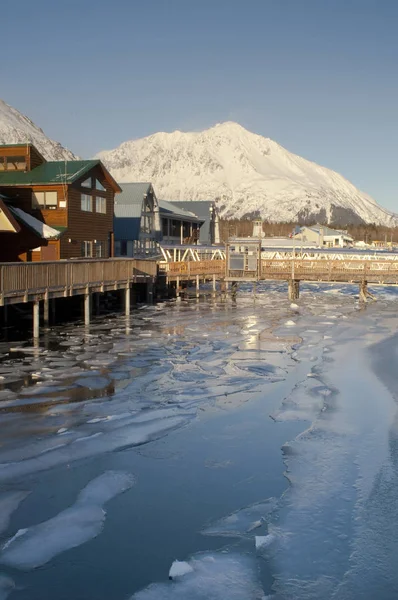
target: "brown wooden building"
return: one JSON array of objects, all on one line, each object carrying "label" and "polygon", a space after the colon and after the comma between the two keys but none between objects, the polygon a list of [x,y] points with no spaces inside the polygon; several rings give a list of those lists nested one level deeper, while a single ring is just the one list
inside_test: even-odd
[{"label": "brown wooden building", "polygon": [[52,260],[85,257],[107,258],[114,255],[113,230],[114,195],[122,190],[100,160],[47,161],[32,144],[0,145],[0,193],[7,198],[7,204],[30,214],[40,221],[61,232],[59,239],[50,239],[47,244],[20,256],[20,260]]}]

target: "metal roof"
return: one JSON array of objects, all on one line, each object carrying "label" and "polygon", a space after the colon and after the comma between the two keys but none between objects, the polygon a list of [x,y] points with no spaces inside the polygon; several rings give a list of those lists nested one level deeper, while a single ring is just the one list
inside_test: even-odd
[{"label": "metal roof", "polygon": [[84,160],[79,161],[54,161],[46,162],[29,171],[4,171],[0,172],[0,186],[13,185],[36,185],[59,184],[68,184],[72,183],[81,176],[94,167],[100,164],[99,160]]},{"label": "metal roof", "polygon": [[115,200],[115,205],[127,205],[129,206],[138,205],[141,207],[144,195],[149,193],[152,188],[152,184],[147,182],[141,182],[137,183],[123,183],[119,184],[121,188],[121,192]]},{"label": "metal roof", "polygon": [[183,207],[179,206],[180,202],[175,204],[165,200],[159,200],[158,202],[161,215],[168,216],[173,216],[173,215],[187,219],[190,221],[197,221],[202,222],[205,220],[199,218],[195,213],[187,210]]},{"label": "metal roof", "polygon": [[119,186],[101,162],[100,160],[77,160],[75,161],[52,161],[46,162],[29,171],[0,171],[0,186],[37,185],[71,184],[84,175],[94,167],[100,165],[107,179],[116,192],[120,190]]}]

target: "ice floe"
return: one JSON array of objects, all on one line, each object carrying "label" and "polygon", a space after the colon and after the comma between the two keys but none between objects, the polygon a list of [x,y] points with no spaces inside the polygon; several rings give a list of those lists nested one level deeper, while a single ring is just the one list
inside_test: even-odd
[{"label": "ice floe", "polygon": [[267,522],[267,518],[277,508],[277,501],[274,497],[266,500],[241,509],[227,516],[220,519],[214,523],[202,530],[202,534],[206,535],[232,537],[241,537],[246,535],[258,528],[262,527]]},{"label": "ice floe", "polygon": [[193,557],[187,564],[191,567],[192,571],[175,580],[163,583],[155,583],[133,595],[129,600],[263,600],[264,594],[258,580],[257,568],[254,559],[246,555],[223,553],[209,553]]},{"label": "ice floe", "polygon": [[101,532],[105,519],[106,514],[103,507],[110,499],[132,487],[135,478],[130,474],[122,472],[108,471],[91,481],[80,493],[75,504],[49,520],[19,531],[9,540],[4,544],[0,554],[0,563],[23,570],[29,570],[43,565],[62,552],[78,546],[97,536]]},{"label": "ice floe", "polygon": [[12,514],[18,507],[21,502],[29,495],[29,491],[12,491],[8,492],[0,493],[0,534],[6,530],[9,524],[10,518]]}]

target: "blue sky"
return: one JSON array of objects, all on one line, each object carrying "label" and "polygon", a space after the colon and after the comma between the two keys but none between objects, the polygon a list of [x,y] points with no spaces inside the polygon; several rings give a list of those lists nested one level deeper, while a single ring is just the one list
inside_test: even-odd
[{"label": "blue sky", "polygon": [[1,18],[1,41],[4,52],[0,67],[0,97],[26,114],[50,136],[82,156],[89,157],[102,149],[110,149],[124,141],[160,131],[199,130],[226,120],[234,120],[251,130],[273,139],[294,152],[338,171],[385,206],[398,212],[397,158],[398,134],[398,2],[394,0],[138,0],[37,0],[33,2],[20,0],[14,5],[9,3]]}]

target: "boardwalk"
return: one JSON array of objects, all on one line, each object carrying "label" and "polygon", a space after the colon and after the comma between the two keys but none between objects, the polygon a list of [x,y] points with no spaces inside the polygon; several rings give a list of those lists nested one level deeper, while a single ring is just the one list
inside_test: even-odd
[{"label": "boardwalk", "polygon": [[155,261],[128,259],[89,259],[86,260],[27,263],[0,263],[0,305],[13,304],[39,300],[46,298],[58,298],[84,294],[94,292],[102,292],[126,288],[130,284],[155,280],[157,272],[157,266]]},{"label": "boardwalk", "polygon": [[124,290],[126,315],[130,314],[130,294],[131,286],[138,283],[147,283],[147,297],[152,300],[152,287],[157,275],[157,261],[129,259],[120,259],[95,259],[29,263],[0,263],[0,306],[7,307],[7,305],[33,302],[33,338],[39,338],[40,305],[43,305],[43,318],[45,325],[49,324],[49,308],[50,302],[58,298],[66,298],[74,296],[82,296],[84,300],[84,319],[87,326],[90,322],[92,294],[97,293],[102,293],[114,290]]},{"label": "boardwalk", "polygon": [[251,271],[226,269],[226,261],[221,260],[192,262],[174,262],[166,264],[165,273],[170,280],[194,279],[197,275],[210,278],[214,274],[219,278],[229,281],[288,280],[332,282],[360,283],[365,281],[369,283],[388,285],[398,285],[398,256],[395,260],[363,260],[347,258],[343,260],[335,260],[299,259],[295,258],[261,260],[261,265]]}]

